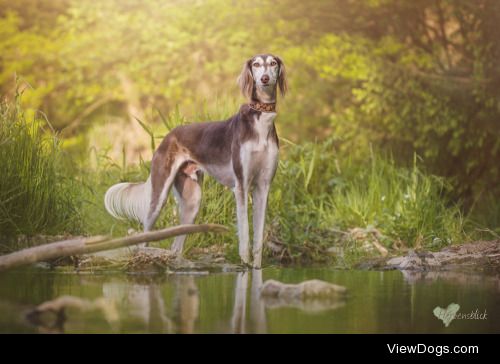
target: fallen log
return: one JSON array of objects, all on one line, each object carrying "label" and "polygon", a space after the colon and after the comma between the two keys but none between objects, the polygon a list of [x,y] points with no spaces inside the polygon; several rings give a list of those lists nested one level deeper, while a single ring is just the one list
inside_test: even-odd
[{"label": "fallen log", "polygon": [[86,254],[139,244],[140,243],[157,241],[176,236],[197,233],[212,232],[219,233],[228,232],[227,228],[221,225],[213,224],[186,224],[159,230],[135,234],[129,236],[117,238],[106,236],[97,236],[85,238],[80,238],[56,242],[24,249],[20,251],[0,256],[0,271],[2,271],[21,266],[67,256]]}]

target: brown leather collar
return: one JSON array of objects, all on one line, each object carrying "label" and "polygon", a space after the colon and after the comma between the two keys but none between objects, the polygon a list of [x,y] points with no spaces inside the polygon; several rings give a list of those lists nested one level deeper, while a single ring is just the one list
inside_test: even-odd
[{"label": "brown leather collar", "polygon": [[249,107],[255,110],[263,112],[275,112],[276,110],[276,103],[269,103],[251,102],[253,103],[249,103]]}]

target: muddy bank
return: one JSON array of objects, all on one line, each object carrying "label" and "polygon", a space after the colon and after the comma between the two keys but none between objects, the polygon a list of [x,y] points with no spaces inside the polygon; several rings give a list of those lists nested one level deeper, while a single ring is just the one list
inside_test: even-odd
[{"label": "muddy bank", "polygon": [[172,272],[199,275],[222,272],[238,272],[246,270],[244,266],[227,261],[223,253],[210,249],[187,255],[187,257],[178,257],[172,254],[170,250],[166,249],[150,247],[142,247],[140,248],[124,248],[90,254],[60,258],[46,262],[37,263],[37,267],[41,268],[68,271],[72,271],[76,273],[93,273],[107,271],[117,271],[132,274],[144,274],[149,275],[158,273],[162,274]]},{"label": "muddy bank", "polygon": [[493,241],[482,241],[464,244],[455,245],[447,247],[437,252],[411,250],[405,255],[393,257],[378,258],[365,260],[355,266],[360,269],[384,270],[397,269],[402,271],[417,272],[440,271],[463,271],[492,274],[496,275],[500,274],[500,240]]},{"label": "muddy bank", "polygon": [[[229,262],[226,256],[227,250],[227,245],[215,245],[204,248],[192,248],[185,258],[180,259],[173,256],[168,249],[127,247],[91,254],[60,258],[36,264],[40,267],[68,269],[78,272],[93,272],[103,270],[115,270],[131,273],[162,273],[166,271],[189,272],[204,274],[219,272],[232,272],[245,271],[247,267]],[[453,245],[436,252],[422,250],[394,251],[390,252],[377,250],[382,256],[374,258],[365,258],[357,263],[350,263],[345,267],[366,270],[389,270],[398,269],[410,275],[417,275],[421,272],[468,272],[494,274],[500,276],[500,240],[482,241]],[[342,248],[336,250],[332,248],[321,254],[330,257],[334,251],[336,257],[343,259],[344,252]],[[362,252],[367,252],[365,245],[358,247]],[[324,263],[320,266],[331,266]]]}]

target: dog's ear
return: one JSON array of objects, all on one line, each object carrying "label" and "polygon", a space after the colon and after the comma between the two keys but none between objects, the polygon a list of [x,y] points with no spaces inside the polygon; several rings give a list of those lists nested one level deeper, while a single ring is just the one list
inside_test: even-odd
[{"label": "dog's ear", "polygon": [[279,57],[275,57],[275,58],[278,62],[279,67],[278,84],[280,91],[280,92],[283,97],[287,93],[288,89],[286,70],[284,62]]},{"label": "dog's ear", "polygon": [[250,59],[246,61],[240,74],[237,81],[240,87],[242,94],[249,99],[251,99],[253,94],[254,82],[253,76],[252,74],[251,67],[252,59]]}]

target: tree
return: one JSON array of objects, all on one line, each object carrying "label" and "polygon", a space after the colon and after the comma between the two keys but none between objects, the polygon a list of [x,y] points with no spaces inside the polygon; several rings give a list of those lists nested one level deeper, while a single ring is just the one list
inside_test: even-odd
[{"label": "tree", "polygon": [[295,0],[274,1],[210,0],[205,1],[113,0],[89,3],[74,0],[46,1],[23,0],[13,4],[4,0],[0,18],[0,86],[3,94],[12,93],[14,72],[34,88],[26,94],[25,103],[46,113],[56,128],[66,130],[67,135],[79,134],[86,126],[111,118],[119,118],[138,128],[133,117],[155,122],[150,111],[156,108],[167,114],[177,106],[194,122],[204,100],[222,98],[231,110],[241,101],[234,81],[243,61],[256,53],[270,52],[282,56],[289,70],[291,93],[280,105],[279,127],[283,135],[293,140],[337,138],[339,146],[345,155],[362,157],[373,146],[390,151],[404,164],[416,150],[433,172],[456,179],[462,196],[470,198],[484,190],[498,193],[500,143],[498,123],[500,111],[500,39],[497,28],[500,18],[500,3],[495,0],[423,0],[416,2],[392,0],[345,0],[302,2]]}]

